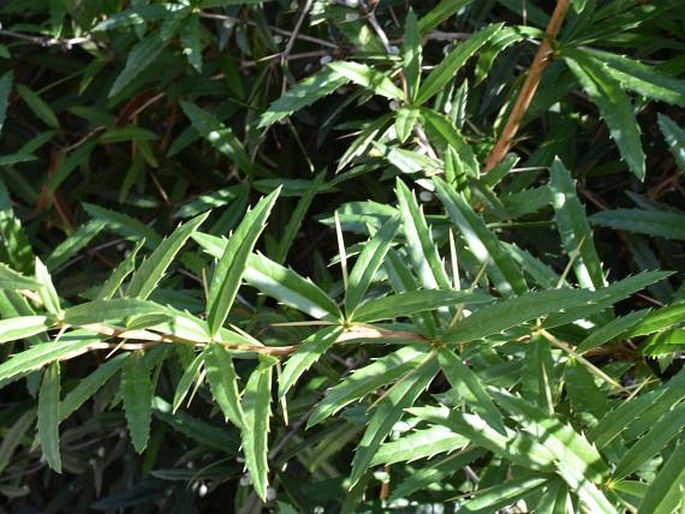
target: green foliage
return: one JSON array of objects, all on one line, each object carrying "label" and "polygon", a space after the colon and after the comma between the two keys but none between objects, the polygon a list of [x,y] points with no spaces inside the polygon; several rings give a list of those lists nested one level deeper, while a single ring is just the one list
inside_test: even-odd
[{"label": "green foliage", "polygon": [[[515,512],[670,513],[684,510],[685,324],[683,173],[685,169],[683,19],[677,1],[573,1],[538,78],[530,63],[545,34],[551,4],[539,1],[273,2],[216,0],[51,2],[8,1],[0,4],[0,382],[4,403],[0,419],[0,508],[13,512],[322,512]],[[495,143],[518,113],[510,154],[485,167]],[[514,106],[526,76],[537,82],[530,104]]]}]

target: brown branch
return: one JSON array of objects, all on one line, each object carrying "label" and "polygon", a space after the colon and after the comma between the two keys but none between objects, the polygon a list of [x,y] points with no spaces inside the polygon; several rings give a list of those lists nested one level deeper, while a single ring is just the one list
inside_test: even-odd
[{"label": "brown branch", "polygon": [[522,120],[532,100],[544,73],[552,58],[553,50],[553,40],[557,35],[565,18],[570,4],[570,0],[558,0],[555,8],[546,29],[546,36],[539,47],[522,88],[500,136],[492,150],[485,165],[484,173],[488,172],[501,162],[509,151],[518,132]]}]

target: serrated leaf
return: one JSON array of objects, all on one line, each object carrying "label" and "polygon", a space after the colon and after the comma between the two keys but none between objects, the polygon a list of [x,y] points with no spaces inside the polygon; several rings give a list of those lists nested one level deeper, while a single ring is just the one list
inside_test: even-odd
[{"label": "serrated leaf", "polygon": [[111,30],[119,27],[140,25],[145,23],[149,20],[154,20],[167,17],[172,13],[176,11],[185,9],[185,6],[181,4],[155,4],[151,5],[139,5],[125,10],[110,16],[93,27],[91,30],[95,32],[102,31]]},{"label": "serrated leaf", "polygon": [[351,81],[348,77],[342,75],[330,68],[326,67],[316,74],[301,81],[290,89],[278,99],[272,103],[266,111],[261,115],[259,126],[260,128],[269,126],[314,103],[320,99],[332,93],[337,89]]},{"label": "serrated leaf", "polygon": [[461,450],[470,442],[464,437],[455,433],[443,426],[436,425],[427,429],[417,430],[397,440],[384,443],[374,456],[371,465],[392,464],[399,462],[410,462],[424,458],[428,458],[441,453]]},{"label": "serrated leaf", "polygon": [[685,468],[682,463],[685,462],[685,444],[681,443],[675,450],[656,476],[650,485],[638,510],[638,514],[672,514],[679,505],[682,505],[683,495],[685,488]]},{"label": "serrated leaf", "polygon": [[601,62],[581,50],[565,49],[564,53],[566,62],[571,70],[578,79],[586,93],[597,106],[609,129],[611,135],[628,167],[638,179],[644,180],[646,171],[645,166],[645,156],[641,145],[640,132],[630,99],[623,90],[621,84],[608,73]]},{"label": "serrated leaf", "polygon": [[616,209],[597,212],[589,218],[594,225],[607,226],[615,229],[678,240],[685,241],[685,214],[668,211],[660,211],[640,209]]},{"label": "serrated leaf", "polygon": [[420,112],[418,109],[411,107],[403,106],[396,113],[394,126],[397,134],[397,137],[400,143],[405,143],[411,135],[420,117]]},{"label": "serrated leaf", "polygon": [[506,483],[492,486],[485,489],[478,489],[475,493],[475,497],[460,504],[459,511],[468,514],[484,514],[496,512],[501,508],[510,505],[515,504],[517,500],[535,492],[544,486],[550,481],[549,477],[530,476],[528,477],[509,479]]},{"label": "serrated leaf", "polygon": [[4,263],[0,263],[0,289],[7,289],[11,290],[24,289],[35,290],[43,286],[42,282],[30,277],[23,275],[12,269]]},{"label": "serrated leaf", "polygon": [[472,177],[478,177],[480,173],[480,167],[476,156],[471,146],[452,121],[445,116],[432,109],[422,107],[420,111],[424,120],[424,126],[431,135],[434,134],[440,139],[444,140],[446,147],[454,151],[459,160],[464,166],[466,174]]},{"label": "serrated leaf", "polygon": [[685,173],[685,130],[675,123],[672,119],[667,116],[662,114],[658,114],[658,124],[666,142],[671,152],[678,167],[682,173]]},{"label": "serrated leaf", "polygon": [[134,447],[139,454],[146,448],[149,438],[153,396],[154,392],[150,377],[150,373],[145,364],[143,352],[137,351],[132,353],[123,366],[120,389],[128,427]]},{"label": "serrated leaf", "polygon": [[240,394],[238,388],[238,379],[230,353],[221,345],[217,343],[211,343],[203,353],[208,382],[214,398],[217,404],[223,413],[226,420],[230,420],[234,425],[240,428],[245,426],[244,414],[240,404]]},{"label": "serrated leaf", "polygon": [[1,135],[6,115],[7,109],[9,102],[9,97],[12,87],[13,80],[14,76],[12,71],[8,71],[0,77],[0,133]]},{"label": "serrated leaf", "polygon": [[49,366],[44,372],[43,379],[38,398],[38,436],[41,446],[42,452],[50,468],[58,473],[61,473],[62,465],[61,461],[59,435],[60,374],[60,364],[56,362]]},{"label": "serrated leaf", "polygon": [[126,278],[135,270],[135,259],[138,252],[143,246],[145,242],[144,240],[140,240],[121,263],[112,271],[109,277],[103,285],[99,289],[96,300],[107,300],[111,299],[121,286]]},{"label": "serrated leaf", "polygon": [[23,413],[11,426],[6,426],[0,445],[0,473],[4,472],[7,467],[11,463],[13,454],[16,449],[23,441],[27,434],[33,426],[36,418],[36,408],[33,408]]},{"label": "serrated leaf", "polygon": [[326,395],[316,406],[309,419],[307,426],[311,427],[331,416],[347,405],[362,398],[386,384],[396,381],[410,370],[427,356],[428,352],[426,348],[417,348],[410,346],[404,346],[398,350],[378,359],[373,363],[355,371],[328,391]]},{"label": "serrated leaf", "polygon": [[487,227],[482,219],[473,210],[463,197],[458,194],[451,186],[439,179],[434,179],[437,194],[444,206],[451,220],[456,225],[467,242],[471,252],[481,265],[485,265],[489,275],[500,292],[507,295],[524,293],[527,289],[521,270],[514,260],[505,251],[500,241]]},{"label": "serrated leaf", "polygon": [[210,212],[206,212],[185,223],[178,226],[171,235],[163,240],[151,254],[147,257],[133,274],[127,290],[127,296],[143,299],[147,299],[157,286],[176,255],[190,237],[205,220]]},{"label": "serrated leaf", "polygon": [[154,249],[161,241],[161,237],[152,229],[140,221],[127,215],[92,204],[84,203],[83,206],[90,216],[96,219],[104,221],[109,229],[128,239],[131,239],[137,242],[141,239],[145,239],[145,243],[150,249]]},{"label": "serrated leaf", "polygon": [[505,299],[493,305],[482,308],[457,323],[444,334],[443,339],[446,343],[458,343],[486,337],[554,312],[561,312],[576,307],[589,305],[600,298],[587,290],[559,289],[525,293],[520,296]]},{"label": "serrated leaf", "polygon": [[3,343],[25,338],[47,331],[50,327],[52,323],[49,322],[47,316],[35,315],[37,316],[23,316],[0,320],[0,343]]},{"label": "serrated leaf", "polygon": [[128,55],[126,65],[116,78],[108,94],[109,99],[120,92],[149,67],[157,58],[164,49],[167,43],[156,34],[146,34],[147,35],[131,49]]},{"label": "serrated leaf", "polygon": [[365,245],[350,273],[347,289],[345,293],[345,309],[348,317],[352,316],[353,312],[357,308],[371,284],[376,273],[381,266],[399,228],[400,222],[399,217],[393,217],[384,224],[378,231]]},{"label": "serrated leaf", "polygon": [[211,337],[215,336],[219,331],[229,313],[238,291],[250,255],[259,236],[265,227],[266,221],[280,192],[280,188],[260,200],[254,208],[247,213],[226,245],[225,250],[216,267],[210,284],[207,302],[207,318]]},{"label": "serrated leaf", "polygon": [[595,247],[593,237],[585,211],[576,194],[576,189],[569,171],[557,157],[551,167],[551,176],[552,204],[554,208],[557,227],[567,254],[573,261],[573,267],[580,286],[585,288],[598,289],[606,286],[606,282],[599,257]]},{"label": "serrated leaf", "polygon": [[[453,80],[456,74],[469,58],[473,56],[485,43],[502,29],[504,25],[503,23],[489,25],[474,34],[467,40],[458,44],[455,49],[451,51],[429,75],[420,88],[416,98],[416,103],[420,105],[425,103],[442,89],[449,81]],[[422,30],[421,25],[425,18],[419,23],[421,32]]]},{"label": "serrated leaf", "polygon": [[91,220],[78,228],[74,233],[70,235],[55,248],[47,259],[45,264],[49,270],[53,271],[60,266],[86,246],[107,224],[101,220]]},{"label": "serrated leaf", "polygon": [[648,310],[633,311],[625,316],[619,317],[600,327],[595,329],[577,346],[576,351],[581,354],[595,348],[612,341],[625,333],[644,318],[648,314]]},{"label": "serrated leaf", "polygon": [[420,38],[418,21],[414,11],[411,7],[407,14],[405,21],[404,39],[402,48],[403,52],[403,60],[404,74],[406,79],[409,99],[411,102],[415,99],[419,89],[421,76],[422,54],[422,50]]},{"label": "serrated leaf", "polygon": [[36,93],[22,84],[17,84],[17,91],[27,104],[33,113],[45,123],[49,128],[60,129],[60,124],[53,110],[48,103],[44,100]]},{"label": "serrated leaf", "polygon": [[343,331],[342,327],[336,326],[334,327],[326,327],[316,332],[303,341],[289,358],[286,363],[279,380],[278,395],[282,398],[305,372],[317,361],[322,357],[325,353],[336,341],[338,337]]},{"label": "serrated leaf", "polygon": [[197,354],[191,362],[185,369],[177,385],[172,405],[172,413],[175,413],[184,401],[192,386],[197,383],[200,378],[201,369],[204,363],[204,352]]},{"label": "serrated leaf", "polygon": [[354,62],[337,61],[328,64],[328,67],[338,74],[378,95],[383,96],[391,100],[403,101],[404,97],[402,90],[395,85],[385,74],[367,65]]},{"label": "serrated leaf", "polygon": [[77,326],[103,322],[111,320],[119,320],[129,316],[146,315],[165,315],[167,312],[166,308],[158,304],[145,300],[130,298],[118,298],[120,299],[102,300],[96,300],[65,309],[64,314],[64,319],[65,323]]},{"label": "serrated leaf", "polygon": [[454,307],[460,305],[472,305],[483,304],[492,302],[493,298],[485,294],[448,290],[416,290],[383,297],[371,300],[364,304],[356,310],[353,316],[353,321],[370,323],[382,320],[403,317],[422,312],[435,310],[441,307]]},{"label": "serrated leaf", "polygon": [[419,20],[418,25],[419,32],[421,36],[425,35],[431,30],[462,9],[468,6],[474,0],[442,0],[439,4],[431,9]]},{"label": "serrated leaf", "polygon": [[35,263],[36,280],[40,282],[43,286],[38,289],[38,293],[46,310],[52,314],[58,315],[61,309],[60,306],[60,301],[49,272],[47,268],[40,259],[36,256]]},{"label": "serrated leaf", "polygon": [[193,126],[215,149],[233,161],[240,170],[244,173],[251,176],[255,170],[255,166],[240,140],[235,135],[229,127],[225,125],[211,113],[190,102],[183,101],[181,104],[182,109],[191,122]]},{"label": "serrated leaf", "polygon": [[411,407],[419,396],[428,386],[438,372],[439,366],[434,354],[430,354],[420,361],[416,366],[391,387],[375,409],[362,438],[356,449],[352,464],[352,469],[350,478],[351,486],[357,483],[370,465],[381,444],[391,431],[396,422],[400,420],[404,414],[404,409]]},{"label": "serrated leaf", "polygon": [[261,357],[258,367],[253,371],[245,387],[242,408],[245,414],[245,424],[241,433],[246,465],[256,492],[262,500],[266,499],[268,480],[268,439],[271,410],[271,389],[273,368],[277,361],[269,357]]},{"label": "serrated leaf", "polygon": [[450,282],[439,254],[424,214],[414,195],[398,177],[395,192],[399,202],[399,210],[402,221],[402,228],[405,236],[407,249],[415,272],[419,278],[421,284],[425,289],[451,288]]},{"label": "serrated leaf", "polygon": [[68,417],[77,410],[115,375],[122,367],[129,354],[123,353],[112,358],[102,363],[91,373],[78,381],[78,385],[68,392],[59,405],[59,420],[62,421]]},{"label": "serrated leaf", "polygon": [[465,399],[469,407],[478,414],[493,428],[503,434],[507,434],[501,415],[495,406],[490,396],[487,392],[476,374],[450,349],[446,347],[441,347],[438,351],[438,360],[440,367],[450,383],[455,388],[460,388],[463,384],[472,396]]}]

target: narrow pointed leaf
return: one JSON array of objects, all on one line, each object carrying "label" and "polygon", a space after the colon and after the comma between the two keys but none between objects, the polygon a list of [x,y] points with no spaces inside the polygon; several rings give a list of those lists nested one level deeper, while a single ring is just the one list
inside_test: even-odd
[{"label": "narrow pointed leaf", "polygon": [[42,282],[30,277],[23,275],[12,269],[3,263],[0,263],[0,289],[11,289],[9,290],[26,289],[35,290],[42,287]]},{"label": "narrow pointed leaf", "polygon": [[197,355],[186,369],[180,379],[174,395],[172,407],[172,413],[175,413],[182,404],[191,388],[197,381],[202,367],[204,363],[204,352]]},{"label": "narrow pointed leaf", "polygon": [[417,17],[413,9],[410,8],[405,21],[405,25],[403,47],[403,60],[404,72],[407,82],[408,91],[410,101],[415,99],[419,89],[421,75],[422,51]]},{"label": "narrow pointed leaf", "polygon": [[430,458],[438,454],[462,449],[470,442],[464,437],[455,433],[443,426],[436,425],[427,429],[417,430],[397,440],[383,443],[372,460],[371,465],[390,464],[401,462],[410,462],[423,458]]},{"label": "narrow pointed leaf", "polygon": [[158,304],[145,300],[130,298],[120,298],[109,300],[96,300],[65,309],[64,314],[64,321],[71,325],[85,325],[93,323],[99,323],[111,320],[119,320],[129,316],[148,315],[164,315],[168,312],[166,308]]},{"label": "narrow pointed leaf", "polygon": [[106,224],[101,220],[91,220],[83,225],[55,248],[47,259],[45,263],[49,270],[53,271],[75,255],[82,249],[96,236],[105,228]]},{"label": "narrow pointed leaf", "polygon": [[485,264],[488,274],[500,292],[507,295],[524,293],[527,289],[522,272],[517,264],[504,249],[502,245],[494,233],[489,230],[482,219],[473,210],[463,197],[458,194],[451,186],[439,179],[434,179],[437,194],[447,211],[450,218],[456,225],[467,242],[471,252],[481,265]]},{"label": "narrow pointed leaf", "polygon": [[147,447],[149,437],[152,406],[153,388],[150,378],[150,373],[144,362],[144,354],[136,350],[126,361],[123,367],[121,381],[121,393],[128,426],[134,447],[139,454]]},{"label": "narrow pointed leaf", "polygon": [[43,454],[50,468],[58,473],[61,473],[62,467],[60,451],[59,430],[60,380],[60,367],[59,363],[53,363],[45,370],[38,400],[38,436]]},{"label": "narrow pointed leaf", "polygon": [[547,477],[531,476],[529,477],[517,478],[509,480],[506,483],[497,485],[484,489],[479,489],[474,498],[466,501],[460,505],[459,512],[466,514],[483,514],[496,512],[501,508],[514,504],[521,498],[533,493],[544,486],[551,480]]},{"label": "narrow pointed leaf", "polygon": [[658,118],[658,123],[661,131],[678,167],[682,173],[685,173],[685,130],[673,121],[672,119],[665,115],[659,113]]},{"label": "narrow pointed leaf", "polygon": [[125,67],[116,78],[108,94],[110,98],[116,95],[127,86],[150,66],[165,48],[166,44],[157,34],[147,34],[144,38],[133,47],[129,53]]},{"label": "narrow pointed leaf", "polygon": [[607,226],[615,229],[678,240],[685,241],[685,215],[677,212],[636,209],[616,209],[595,213],[589,219],[594,225]]},{"label": "narrow pointed leaf", "polygon": [[0,343],[3,343],[25,338],[44,332],[49,328],[51,324],[46,316],[35,315],[37,316],[23,316],[0,320]]},{"label": "narrow pointed leaf", "polygon": [[381,444],[404,414],[404,409],[411,407],[419,396],[428,386],[440,369],[435,355],[429,355],[398,381],[386,394],[375,409],[364,434],[356,449],[352,464],[350,481],[353,486],[361,477],[370,465]]},{"label": "narrow pointed leaf", "polygon": [[425,35],[431,30],[456,13],[470,4],[474,0],[441,0],[439,4],[428,11],[419,21],[418,26],[421,37]]},{"label": "narrow pointed leaf", "polygon": [[280,376],[278,392],[280,398],[285,396],[290,389],[304,373],[330,349],[342,332],[342,327],[336,326],[334,327],[327,327],[311,335],[300,344],[298,348],[289,358]]},{"label": "narrow pointed leaf", "polygon": [[207,318],[211,336],[215,336],[219,331],[227,317],[239,289],[248,259],[260,234],[263,230],[267,219],[279,193],[280,188],[259,201],[255,207],[247,213],[227,243],[225,250],[216,267],[209,289],[207,304]]},{"label": "narrow pointed leaf", "polygon": [[381,266],[399,228],[400,224],[399,218],[393,217],[385,223],[364,247],[350,273],[345,299],[345,307],[349,317],[362,300],[372,281],[376,273]]},{"label": "narrow pointed leaf", "polygon": [[203,352],[204,358],[204,363],[207,373],[207,379],[214,398],[217,404],[223,413],[226,420],[230,420],[234,425],[240,428],[244,426],[245,421],[243,411],[240,404],[240,394],[238,388],[238,377],[230,354],[224,347],[217,343],[213,343]]},{"label": "narrow pointed leaf", "polygon": [[93,218],[104,221],[109,229],[128,239],[136,241],[142,239],[146,239],[146,245],[153,250],[161,241],[160,236],[152,229],[140,221],[127,215],[92,204],[84,203],[83,207]]},{"label": "narrow pointed leaf", "polygon": [[683,496],[683,490],[685,490],[685,468],[682,463],[685,462],[685,444],[681,443],[675,450],[651,483],[639,508],[638,514],[671,514],[682,504]]},{"label": "narrow pointed leaf", "polygon": [[9,101],[9,96],[11,91],[13,80],[13,71],[9,71],[0,76],[0,133],[2,133],[2,130],[6,116],[7,108]]},{"label": "narrow pointed leaf", "polygon": [[353,82],[369,90],[378,95],[383,96],[391,100],[403,100],[404,96],[403,92],[383,73],[367,65],[359,63],[339,61],[328,64],[328,67]]},{"label": "narrow pointed leaf", "polygon": [[576,351],[579,353],[583,353],[607,343],[621,336],[641,321],[648,314],[648,310],[633,311],[625,316],[619,317],[600,327],[595,329],[577,346]]},{"label": "narrow pointed leaf", "polygon": [[245,387],[242,407],[245,414],[245,424],[241,432],[246,465],[256,492],[262,500],[266,499],[268,480],[268,439],[271,411],[271,391],[273,368],[277,361],[272,358],[261,358],[258,367],[254,370]]},{"label": "narrow pointed leaf", "polygon": [[27,104],[33,113],[45,123],[49,128],[60,129],[60,123],[51,106],[36,93],[22,84],[17,84],[17,91]]},{"label": "narrow pointed leaf", "polygon": [[96,297],[96,300],[109,300],[118,291],[125,280],[135,269],[135,261],[137,253],[144,246],[144,240],[140,240],[123,261],[112,271],[110,276],[100,288]]},{"label": "narrow pointed leaf", "polygon": [[57,315],[60,311],[60,301],[49,272],[47,268],[40,259],[36,257],[35,265],[36,275],[36,280],[40,282],[43,286],[38,289],[38,293],[43,303],[44,307],[52,314]]},{"label": "narrow pointed leaf", "polygon": [[127,296],[143,299],[147,299],[154,290],[177,254],[191,235],[206,219],[210,212],[206,212],[177,227],[171,235],[160,243],[157,247],[141,264],[133,274],[127,290]]}]

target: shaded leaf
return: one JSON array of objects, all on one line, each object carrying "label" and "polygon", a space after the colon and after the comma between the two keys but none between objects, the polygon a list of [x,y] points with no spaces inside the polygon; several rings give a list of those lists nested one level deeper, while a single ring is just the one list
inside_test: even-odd
[{"label": "shaded leaf", "polygon": [[153,388],[150,378],[150,374],[144,362],[144,354],[140,350],[132,353],[125,362],[122,370],[121,385],[120,389],[128,427],[134,447],[139,454],[147,447],[150,432],[150,425],[152,408]]}]

